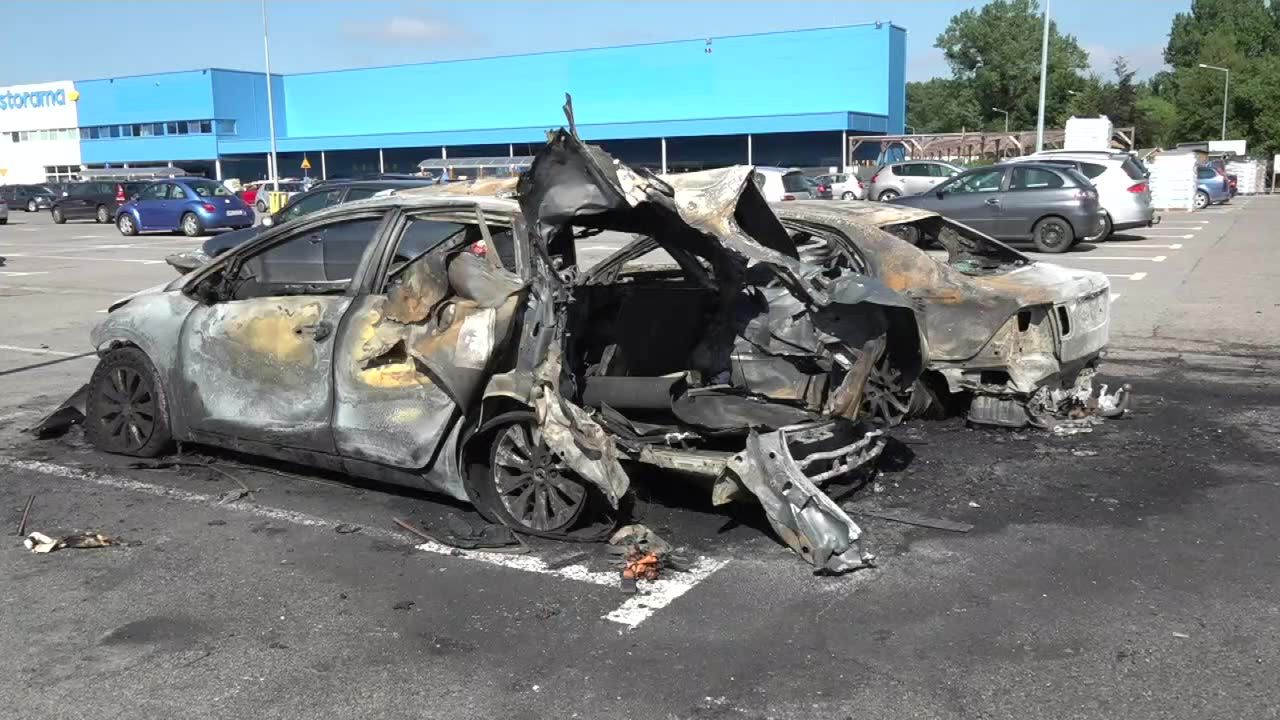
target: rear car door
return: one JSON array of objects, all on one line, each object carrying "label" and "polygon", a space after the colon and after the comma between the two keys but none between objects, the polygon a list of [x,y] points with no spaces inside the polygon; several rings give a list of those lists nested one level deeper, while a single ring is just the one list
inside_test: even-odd
[{"label": "rear car door", "polygon": [[1001,212],[1001,200],[1005,171],[1002,166],[969,172],[958,177],[946,187],[942,198],[931,200],[928,206],[941,214],[989,235],[997,236]]},{"label": "rear car door", "polygon": [[207,441],[226,445],[229,438],[333,454],[334,446],[332,427],[334,339],[336,331],[358,292],[362,259],[372,253],[387,214],[379,208],[302,223],[273,234],[270,240],[233,253],[212,277],[213,298],[198,305],[185,319],[179,342],[178,383],[192,437],[209,436]]},{"label": "rear car door", "polygon": [[[338,452],[349,459],[417,469],[427,466],[460,416],[474,405],[487,380],[491,359],[506,346],[526,285],[514,268],[502,265],[526,254],[504,255],[500,249],[511,242],[511,230],[482,223],[471,207],[452,211],[426,211],[403,216],[395,225],[383,259],[370,276],[369,293],[358,298],[338,334],[334,368],[336,390],[334,432]],[[499,252],[479,252],[480,248],[499,248]]]},{"label": "rear car door", "polygon": [[1066,187],[1064,179],[1058,173],[1045,169],[1015,164],[1011,169],[1007,192],[1002,195],[1002,216],[998,223],[999,232],[993,233],[996,237],[1019,238],[1030,237],[1035,223],[1046,214],[1058,212],[1057,205]]}]

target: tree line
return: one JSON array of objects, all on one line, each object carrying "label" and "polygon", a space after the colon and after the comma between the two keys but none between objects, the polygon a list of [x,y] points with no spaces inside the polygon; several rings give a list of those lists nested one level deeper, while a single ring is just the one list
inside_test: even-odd
[{"label": "tree line", "polygon": [[[1090,71],[1089,56],[1073,35],[1062,34],[1050,20],[1049,71],[1046,101],[1046,127],[1063,127],[1068,117],[1107,115],[1116,127],[1135,126],[1137,147],[1171,147],[1180,142],[1219,139],[1221,133],[1224,74],[1199,67],[1201,63],[1230,69],[1227,139],[1248,139],[1249,154],[1264,157],[1280,151],[1280,1],[1252,0],[1193,0],[1189,11],[1174,16],[1163,55],[1168,67],[1143,80],[1135,80],[1137,70],[1123,57],[1114,59],[1110,78]],[[952,76],[907,84],[907,124],[915,132],[957,132],[963,130],[1003,130],[1005,116],[994,108],[1008,111],[1011,130],[1034,129],[1037,120],[1042,20],[1037,0],[993,0],[980,8],[966,10],[953,17],[934,45],[943,52]]]}]

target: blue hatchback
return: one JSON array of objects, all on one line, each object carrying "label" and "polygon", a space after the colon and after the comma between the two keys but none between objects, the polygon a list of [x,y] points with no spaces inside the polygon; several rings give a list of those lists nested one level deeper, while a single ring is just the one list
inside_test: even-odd
[{"label": "blue hatchback", "polygon": [[147,185],[117,211],[115,221],[121,235],[132,236],[144,231],[180,231],[191,237],[202,235],[207,230],[221,228],[243,228],[253,225],[253,215],[246,204],[219,182],[202,178],[182,178],[155,182]]},{"label": "blue hatchback", "polygon": [[1194,206],[1197,210],[1202,209],[1212,204],[1220,204],[1228,202],[1231,198],[1231,194],[1228,179],[1211,166],[1201,165],[1196,167],[1197,175],[1197,188],[1194,198]]}]

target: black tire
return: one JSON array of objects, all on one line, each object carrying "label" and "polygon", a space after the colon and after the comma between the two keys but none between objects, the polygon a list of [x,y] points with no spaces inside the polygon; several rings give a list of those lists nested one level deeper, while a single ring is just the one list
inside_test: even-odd
[{"label": "black tire", "polygon": [[554,535],[566,532],[573,527],[591,500],[590,487],[552,454],[544,442],[540,442],[533,413],[517,412],[502,416],[500,422],[472,440],[476,444],[467,472],[471,493],[482,515],[518,531],[538,535]]},{"label": "black tire", "polygon": [[1037,222],[1033,229],[1032,238],[1035,245],[1038,250],[1045,253],[1064,253],[1074,244],[1075,236],[1072,226],[1065,219],[1051,215]]},{"label": "black tire", "polygon": [[183,215],[180,221],[180,228],[184,235],[188,237],[197,237],[204,234],[204,228],[198,216],[193,213],[188,212]]},{"label": "black tire", "polygon": [[260,199],[255,202],[255,208],[258,213],[267,213],[267,204],[262,200]]},{"label": "black tire", "polygon": [[898,191],[891,189],[883,190],[878,197],[878,200],[882,202],[887,202],[901,196]]},{"label": "black tire", "polygon": [[1103,212],[1102,217],[1102,228],[1098,234],[1084,238],[1084,241],[1096,243],[1105,241],[1110,238],[1113,231],[1113,224],[1108,212]]},{"label": "black tire", "polygon": [[51,211],[52,219],[55,224],[66,224],[66,218],[60,207],[54,207]]},{"label": "black tire", "polygon": [[142,351],[133,347],[115,349],[103,356],[93,374],[87,399],[84,426],[86,439],[103,451],[140,457],[155,457],[166,452],[172,441],[170,421],[164,388],[154,367]]},{"label": "black tire", "polygon": [[111,215],[105,205],[100,205],[96,207],[95,216],[95,221],[100,224],[111,223]]},{"label": "black tire", "polygon": [[29,200],[26,206],[26,211],[29,213],[33,213],[37,211],[37,206],[35,200]]},{"label": "black tire", "polygon": [[126,236],[136,236],[139,231],[137,224],[128,212],[124,212],[119,215],[116,221],[117,228],[121,235]]},{"label": "black tire", "polygon": [[1209,195],[1205,191],[1198,190],[1195,194],[1193,203],[1195,210],[1203,210],[1211,204]]},{"label": "black tire", "polygon": [[7,217],[5,218],[0,218],[0,225],[3,225],[8,223],[8,219]]}]

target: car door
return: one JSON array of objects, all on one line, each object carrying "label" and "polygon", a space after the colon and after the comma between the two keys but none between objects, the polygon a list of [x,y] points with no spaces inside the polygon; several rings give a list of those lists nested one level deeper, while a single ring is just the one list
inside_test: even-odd
[{"label": "car door", "polygon": [[351,459],[408,468],[425,468],[461,413],[474,405],[484,387],[493,355],[507,344],[526,286],[516,268],[503,266],[527,254],[503,254],[502,249],[511,243],[511,230],[485,225],[471,208],[449,212],[426,212],[402,217],[390,234],[393,238],[377,271],[370,277],[369,294],[358,297],[340,330],[335,351],[335,440],[339,454]]},{"label": "car door", "polygon": [[997,232],[992,234],[999,238],[1011,238],[1024,239],[1030,237],[1035,223],[1047,213],[1051,212],[1065,185],[1063,177],[1057,173],[1046,169],[1014,165],[1010,173],[1007,192],[1002,195],[1002,214]]},{"label": "car door", "polygon": [[166,183],[167,194],[161,205],[161,220],[164,228],[173,229],[179,229],[182,215],[186,212],[189,202],[193,199],[187,189],[183,185],[176,183]]},{"label": "car door", "polygon": [[925,164],[928,175],[924,179],[927,185],[927,189],[921,192],[929,192],[938,185],[951,177],[957,173],[944,165],[933,163]]},{"label": "car door", "polygon": [[185,319],[179,341],[178,390],[192,436],[227,445],[227,438],[333,454],[334,448],[332,428],[334,337],[358,290],[363,257],[371,255],[387,214],[383,209],[371,209],[302,223],[270,234],[267,240],[230,253],[208,281],[217,289],[210,301],[201,303]]},{"label": "car door", "polygon": [[345,190],[341,187],[325,190],[317,190],[295,196],[284,207],[279,210],[273,218],[273,224],[279,224],[300,218],[327,207],[341,203]]},{"label": "car door", "polygon": [[927,206],[943,215],[989,235],[996,235],[1001,211],[1001,198],[1005,173],[1005,167],[996,167],[966,172],[944,187],[937,188],[931,192],[943,191],[943,196],[930,201]]},{"label": "car door", "polygon": [[167,183],[153,183],[144,187],[133,202],[139,218],[138,226],[142,230],[149,230],[164,226],[160,225],[161,206],[168,193]]},{"label": "car door", "polygon": [[898,167],[896,171],[902,178],[905,195],[919,195],[929,190],[932,186],[928,183],[927,166],[921,163],[907,163]]}]

